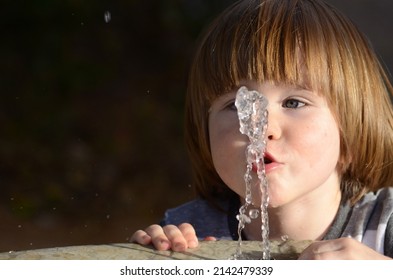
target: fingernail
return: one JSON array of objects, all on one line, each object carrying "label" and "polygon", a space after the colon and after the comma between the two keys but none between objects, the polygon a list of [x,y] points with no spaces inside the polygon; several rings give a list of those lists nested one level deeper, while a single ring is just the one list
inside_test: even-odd
[{"label": "fingernail", "polygon": [[163,250],[168,250],[170,247],[170,245],[168,241],[162,240],[160,243],[160,249]]},{"label": "fingernail", "polygon": [[175,245],[174,243],[174,248],[172,248],[176,251],[184,251],[186,249],[184,245],[181,243],[176,243]]},{"label": "fingernail", "polygon": [[142,237],[142,241],[145,242],[149,242],[151,239],[149,235],[145,235],[143,236]]},{"label": "fingernail", "polygon": [[192,240],[188,242],[189,248],[194,248],[198,246],[198,245],[197,241],[193,240]]}]

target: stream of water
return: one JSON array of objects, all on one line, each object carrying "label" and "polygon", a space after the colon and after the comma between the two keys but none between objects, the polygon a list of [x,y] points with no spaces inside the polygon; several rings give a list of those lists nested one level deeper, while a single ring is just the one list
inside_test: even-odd
[{"label": "stream of water", "polygon": [[[244,204],[240,207],[237,219],[239,220],[238,231],[239,238],[237,251],[233,257],[235,259],[243,259],[241,247],[242,243],[242,232],[246,224],[250,223],[259,216],[259,211],[261,220],[262,259],[266,260],[270,259],[269,229],[268,220],[268,214],[267,209],[269,201],[268,192],[268,184],[265,171],[264,156],[266,145],[265,135],[268,123],[268,113],[267,109],[268,101],[262,94],[254,90],[249,91],[246,87],[242,86],[237,92],[235,104],[237,110],[240,126],[240,132],[249,137],[249,143],[246,149],[247,167],[244,177],[246,189]],[[253,165],[255,165],[257,171],[258,185],[259,189],[258,193],[261,197],[260,210],[254,208],[249,210],[253,200],[253,193],[252,188],[254,174],[253,173]]]}]

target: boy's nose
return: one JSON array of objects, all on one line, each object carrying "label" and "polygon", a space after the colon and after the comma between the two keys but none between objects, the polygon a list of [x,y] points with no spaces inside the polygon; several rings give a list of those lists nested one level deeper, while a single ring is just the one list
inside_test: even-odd
[{"label": "boy's nose", "polygon": [[269,111],[268,118],[268,126],[266,132],[266,136],[268,140],[276,140],[280,138],[282,133],[277,117],[277,115],[275,118],[274,114]]}]

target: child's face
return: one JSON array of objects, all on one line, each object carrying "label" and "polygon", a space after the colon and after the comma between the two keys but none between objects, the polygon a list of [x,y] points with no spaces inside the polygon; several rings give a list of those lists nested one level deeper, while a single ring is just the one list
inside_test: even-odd
[{"label": "child's face", "polygon": [[[257,90],[266,96],[269,101],[268,110],[269,114],[268,121],[266,154],[273,162],[266,164],[266,172],[269,184],[270,207],[277,207],[283,206],[293,203],[302,203],[308,200],[317,201],[323,197],[335,196],[339,193],[340,177],[336,169],[340,152],[340,140],[339,129],[324,97],[314,92],[305,89],[267,83],[247,82],[243,84],[251,90]],[[248,138],[240,133],[237,113],[234,103],[236,96],[236,90],[217,98],[212,105],[209,118],[209,129],[211,149],[214,166],[222,179],[228,186],[240,196],[244,198],[245,192],[244,174],[246,168],[245,149],[248,144]],[[253,191],[253,204],[260,205],[260,199],[255,197],[257,192]],[[254,190],[259,188],[256,180]]]}]

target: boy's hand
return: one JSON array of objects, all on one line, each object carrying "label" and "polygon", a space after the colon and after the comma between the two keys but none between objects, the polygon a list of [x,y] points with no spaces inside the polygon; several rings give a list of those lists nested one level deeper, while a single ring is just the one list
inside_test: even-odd
[{"label": "boy's hand", "polygon": [[168,225],[162,227],[158,225],[152,225],[148,227],[144,230],[139,230],[134,233],[130,240],[132,242],[137,243],[143,245],[153,244],[157,250],[168,250],[170,249],[177,252],[184,251],[188,248],[194,248],[198,246],[198,240],[193,226],[187,223],[184,223],[178,226]]},{"label": "boy's hand", "polygon": [[318,260],[379,260],[385,260],[390,259],[356,240],[351,238],[341,238],[332,240],[318,241],[313,243],[303,251],[299,258],[299,259]]}]

